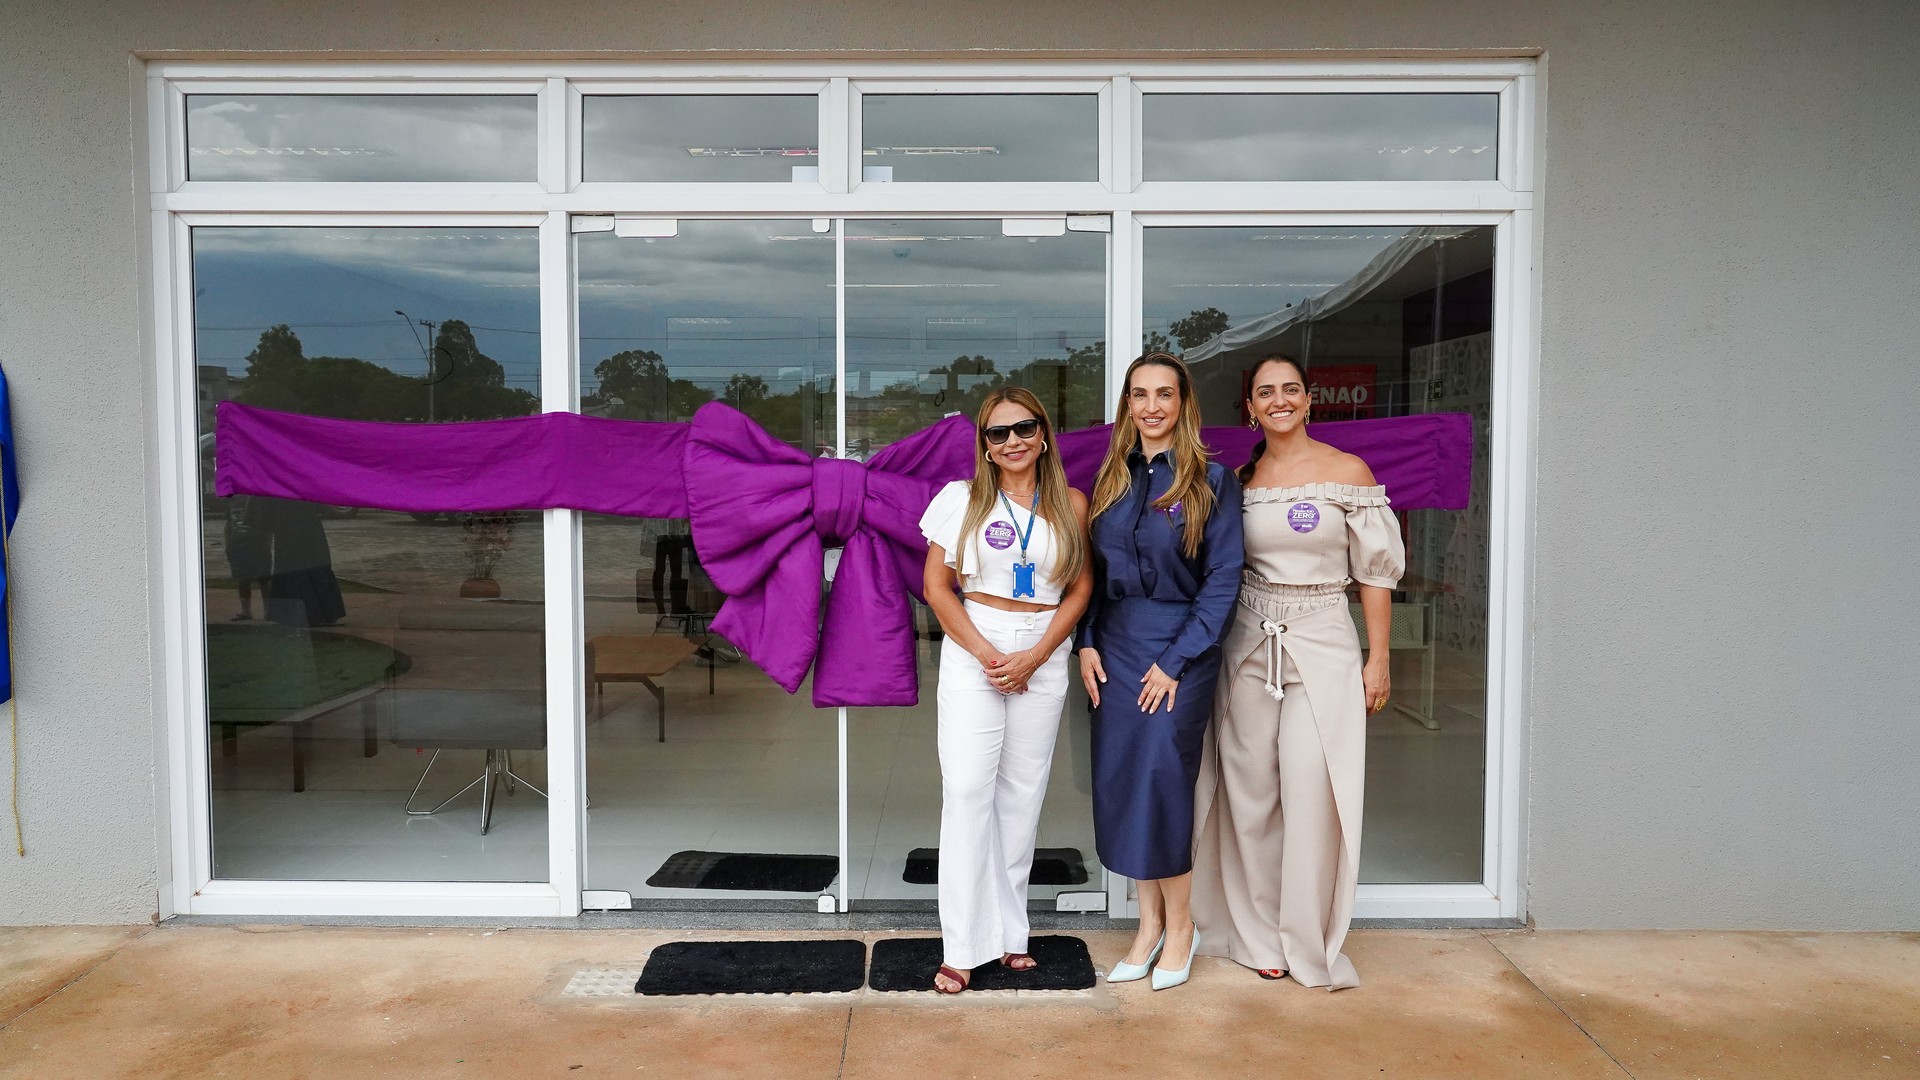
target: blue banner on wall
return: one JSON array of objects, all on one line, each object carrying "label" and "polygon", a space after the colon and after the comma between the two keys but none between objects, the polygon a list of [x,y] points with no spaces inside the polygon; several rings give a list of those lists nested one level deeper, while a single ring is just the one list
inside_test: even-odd
[{"label": "blue banner on wall", "polygon": [[7,385],[4,369],[0,367],[0,506],[5,521],[0,522],[0,619],[4,619],[0,635],[0,704],[12,698],[11,671],[11,611],[8,574],[10,569],[10,533],[17,515],[19,495]]}]

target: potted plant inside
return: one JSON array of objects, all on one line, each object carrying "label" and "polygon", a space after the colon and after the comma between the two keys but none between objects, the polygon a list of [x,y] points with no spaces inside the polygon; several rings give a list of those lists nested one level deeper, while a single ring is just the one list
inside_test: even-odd
[{"label": "potted plant inside", "polygon": [[460,586],[459,595],[464,598],[485,599],[498,598],[502,591],[492,575],[512,542],[515,518],[511,512],[478,512],[464,515],[462,543],[468,560],[469,576]]}]

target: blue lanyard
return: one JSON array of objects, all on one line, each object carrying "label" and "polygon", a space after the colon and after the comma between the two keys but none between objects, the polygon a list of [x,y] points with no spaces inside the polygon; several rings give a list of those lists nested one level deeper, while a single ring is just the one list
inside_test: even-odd
[{"label": "blue lanyard", "polygon": [[1020,547],[1020,557],[1023,563],[1029,561],[1027,556],[1029,540],[1033,532],[1037,516],[1038,491],[1036,486],[1026,529],[1023,534],[1019,529],[1017,515],[1004,490],[999,491],[999,496],[1013,522]]}]

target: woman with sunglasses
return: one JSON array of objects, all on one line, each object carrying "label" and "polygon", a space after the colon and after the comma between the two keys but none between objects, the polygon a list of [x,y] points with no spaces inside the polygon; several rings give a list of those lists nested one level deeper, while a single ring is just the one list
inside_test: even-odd
[{"label": "woman with sunglasses", "polygon": [[[1226,956],[1272,980],[1288,974],[1301,985],[1337,989],[1359,984],[1353,964],[1342,953],[1357,885],[1367,712],[1383,709],[1390,693],[1388,654],[1391,596],[1406,563],[1400,530],[1386,493],[1363,460],[1310,437],[1307,427],[1311,404],[1306,370],[1287,356],[1269,356],[1249,375],[1248,416],[1265,436],[1241,471],[1247,567],[1233,625],[1227,633],[1218,718],[1209,736],[1198,793],[1193,909],[1208,938],[1201,953]],[[1347,598],[1349,584],[1358,584],[1370,648],[1364,664]]]},{"label": "woman with sunglasses", "polygon": [[1085,536],[1086,499],[1068,486],[1043,406],[1029,390],[1009,386],[990,392],[977,414],[975,477],[946,485],[934,498],[919,523],[929,544],[924,592],[945,633],[937,691],[937,741],[942,783],[938,896],[944,957],[933,987],[943,994],[965,990],[975,967],[995,959],[1018,971],[1036,966],[1028,950],[1027,889],[1038,822],[1068,682],[1066,643],[1091,591]]},{"label": "woman with sunglasses", "polygon": [[1078,637],[1081,676],[1092,704],[1093,807],[1098,855],[1106,868],[1136,881],[1141,919],[1126,959],[1109,970],[1109,984],[1151,977],[1155,991],[1186,982],[1196,935],[1190,912],[1194,791],[1220,663],[1219,643],[1231,619],[1243,561],[1239,480],[1230,470],[1209,460],[1189,370],[1175,355],[1156,351],[1137,358],[1128,369],[1107,455],[1095,481],[1091,506],[1094,591]]}]

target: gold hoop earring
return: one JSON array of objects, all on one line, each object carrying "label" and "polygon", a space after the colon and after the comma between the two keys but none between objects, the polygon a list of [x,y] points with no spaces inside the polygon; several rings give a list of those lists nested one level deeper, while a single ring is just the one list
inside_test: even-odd
[{"label": "gold hoop earring", "polygon": [[1258,429],[1258,418],[1250,413],[1247,424],[1250,429]]}]

